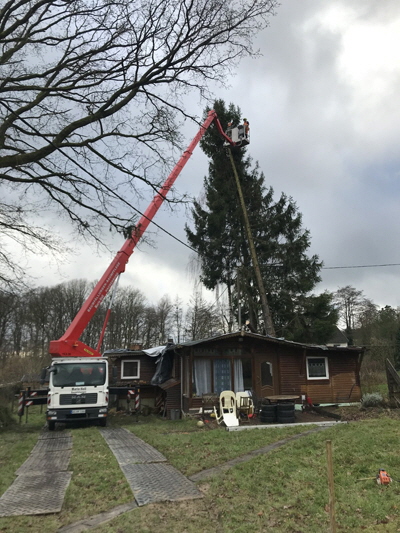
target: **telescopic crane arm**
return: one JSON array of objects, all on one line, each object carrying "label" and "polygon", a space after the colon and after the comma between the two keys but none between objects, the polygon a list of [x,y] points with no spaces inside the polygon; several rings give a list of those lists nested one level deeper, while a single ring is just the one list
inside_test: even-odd
[{"label": "telescopic crane arm", "polygon": [[137,224],[133,229],[131,235],[125,242],[91,293],[62,337],[55,341],[50,341],[49,353],[54,357],[100,357],[99,349],[94,349],[79,340],[96,311],[119,275],[125,271],[125,267],[137,244],[165,199],[172,186],[192,154],[194,149],[211,124],[214,123],[219,133],[230,146],[237,144],[225,133],[214,110],[210,110],[199,131],[187,148],[158,192]]}]

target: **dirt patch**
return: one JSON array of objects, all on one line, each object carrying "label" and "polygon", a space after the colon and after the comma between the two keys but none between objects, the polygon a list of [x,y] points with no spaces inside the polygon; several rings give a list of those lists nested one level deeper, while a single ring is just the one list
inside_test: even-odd
[{"label": "dirt patch", "polygon": [[317,422],[332,421],[333,419],[332,417],[319,413],[313,410],[307,410],[303,411],[296,411],[295,413],[296,423],[300,423],[302,422],[306,423],[313,422]]},{"label": "dirt patch", "polygon": [[340,416],[342,421],[358,421],[381,418],[388,418],[400,420],[400,409],[396,408],[378,407],[361,408],[359,405],[345,407],[333,406],[325,408],[324,409],[332,413]]}]

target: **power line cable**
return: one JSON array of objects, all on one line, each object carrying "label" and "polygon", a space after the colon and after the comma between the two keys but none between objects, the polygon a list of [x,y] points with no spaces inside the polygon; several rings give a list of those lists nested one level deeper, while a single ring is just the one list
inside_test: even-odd
[{"label": "power line cable", "polygon": [[[95,176],[78,162],[66,153],[63,148],[56,145],[42,133],[22,117],[16,114],[14,110],[9,107],[5,102],[0,102],[4,107],[18,119],[20,120],[40,137],[46,141],[80,169],[97,182],[101,184],[105,189],[128,206],[129,208],[133,209],[136,213],[150,221],[154,226],[172,238],[198,255],[203,256],[197,250],[177,237],[167,230],[146,216],[138,209],[125,199],[118,194]],[[392,263],[388,264],[360,265],[338,266],[333,266],[321,267],[321,270],[354,269],[357,268],[372,268],[396,266],[400,266],[400,263]],[[282,265],[274,265],[278,267]]]},{"label": "power line cable", "polygon": [[321,267],[325,270],[332,269],[343,269],[364,268],[370,268],[383,267],[396,266],[400,266],[400,263],[391,263],[389,264],[383,264],[363,265],[342,266],[339,266]]}]

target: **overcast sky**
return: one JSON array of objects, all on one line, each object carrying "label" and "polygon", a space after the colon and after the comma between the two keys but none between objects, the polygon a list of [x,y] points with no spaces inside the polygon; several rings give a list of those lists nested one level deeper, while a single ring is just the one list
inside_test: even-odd
[{"label": "overcast sky", "polygon": [[[400,2],[393,0],[378,1],[374,0],[283,0],[269,26],[256,40],[263,57],[245,60],[241,63],[236,76],[229,80],[230,90],[214,88],[215,96],[239,106],[251,125],[251,143],[247,151],[265,174],[267,186],[272,185],[278,198],[282,191],[293,198],[303,216],[304,227],[310,230],[312,242],[309,254],[317,254],[327,267],[338,267],[400,263],[399,185],[400,95]],[[192,251],[159,231],[153,238],[156,248],[143,245],[134,253],[121,282],[140,288],[150,302],[155,304],[165,293],[188,302],[194,281],[187,269]],[[400,266],[330,269],[321,270],[322,280],[314,292],[333,291],[346,285],[352,285],[379,306],[400,306]],[[45,257],[35,259],[31,271],[38,285],[49,285],[76,278],[99,279],[112,258],[111,254],[96,256],[93,250],[82,248],[59,268]],[[176,183],[177,192],[199,196],[208,163],[198,147]],[[173,212],[165,205],[154,220],[179,238],[185,240],[184,225],[189,219],[184,207]],[[201,116],[205,105],[194,96],[188,112]],[[192,122],[183,128],[188,143],[198,130]],[[122,244],[116,236],[115,253]]]}]

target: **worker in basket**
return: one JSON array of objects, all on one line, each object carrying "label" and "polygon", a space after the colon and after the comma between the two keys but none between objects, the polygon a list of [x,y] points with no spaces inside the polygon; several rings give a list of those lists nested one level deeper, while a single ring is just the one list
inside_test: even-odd
[{"label": "worker in basket", "polygon": [[244,117],[243,122],[245,136],[246,140],[249,136],[249,123],[246,117],[245,119]]}]

